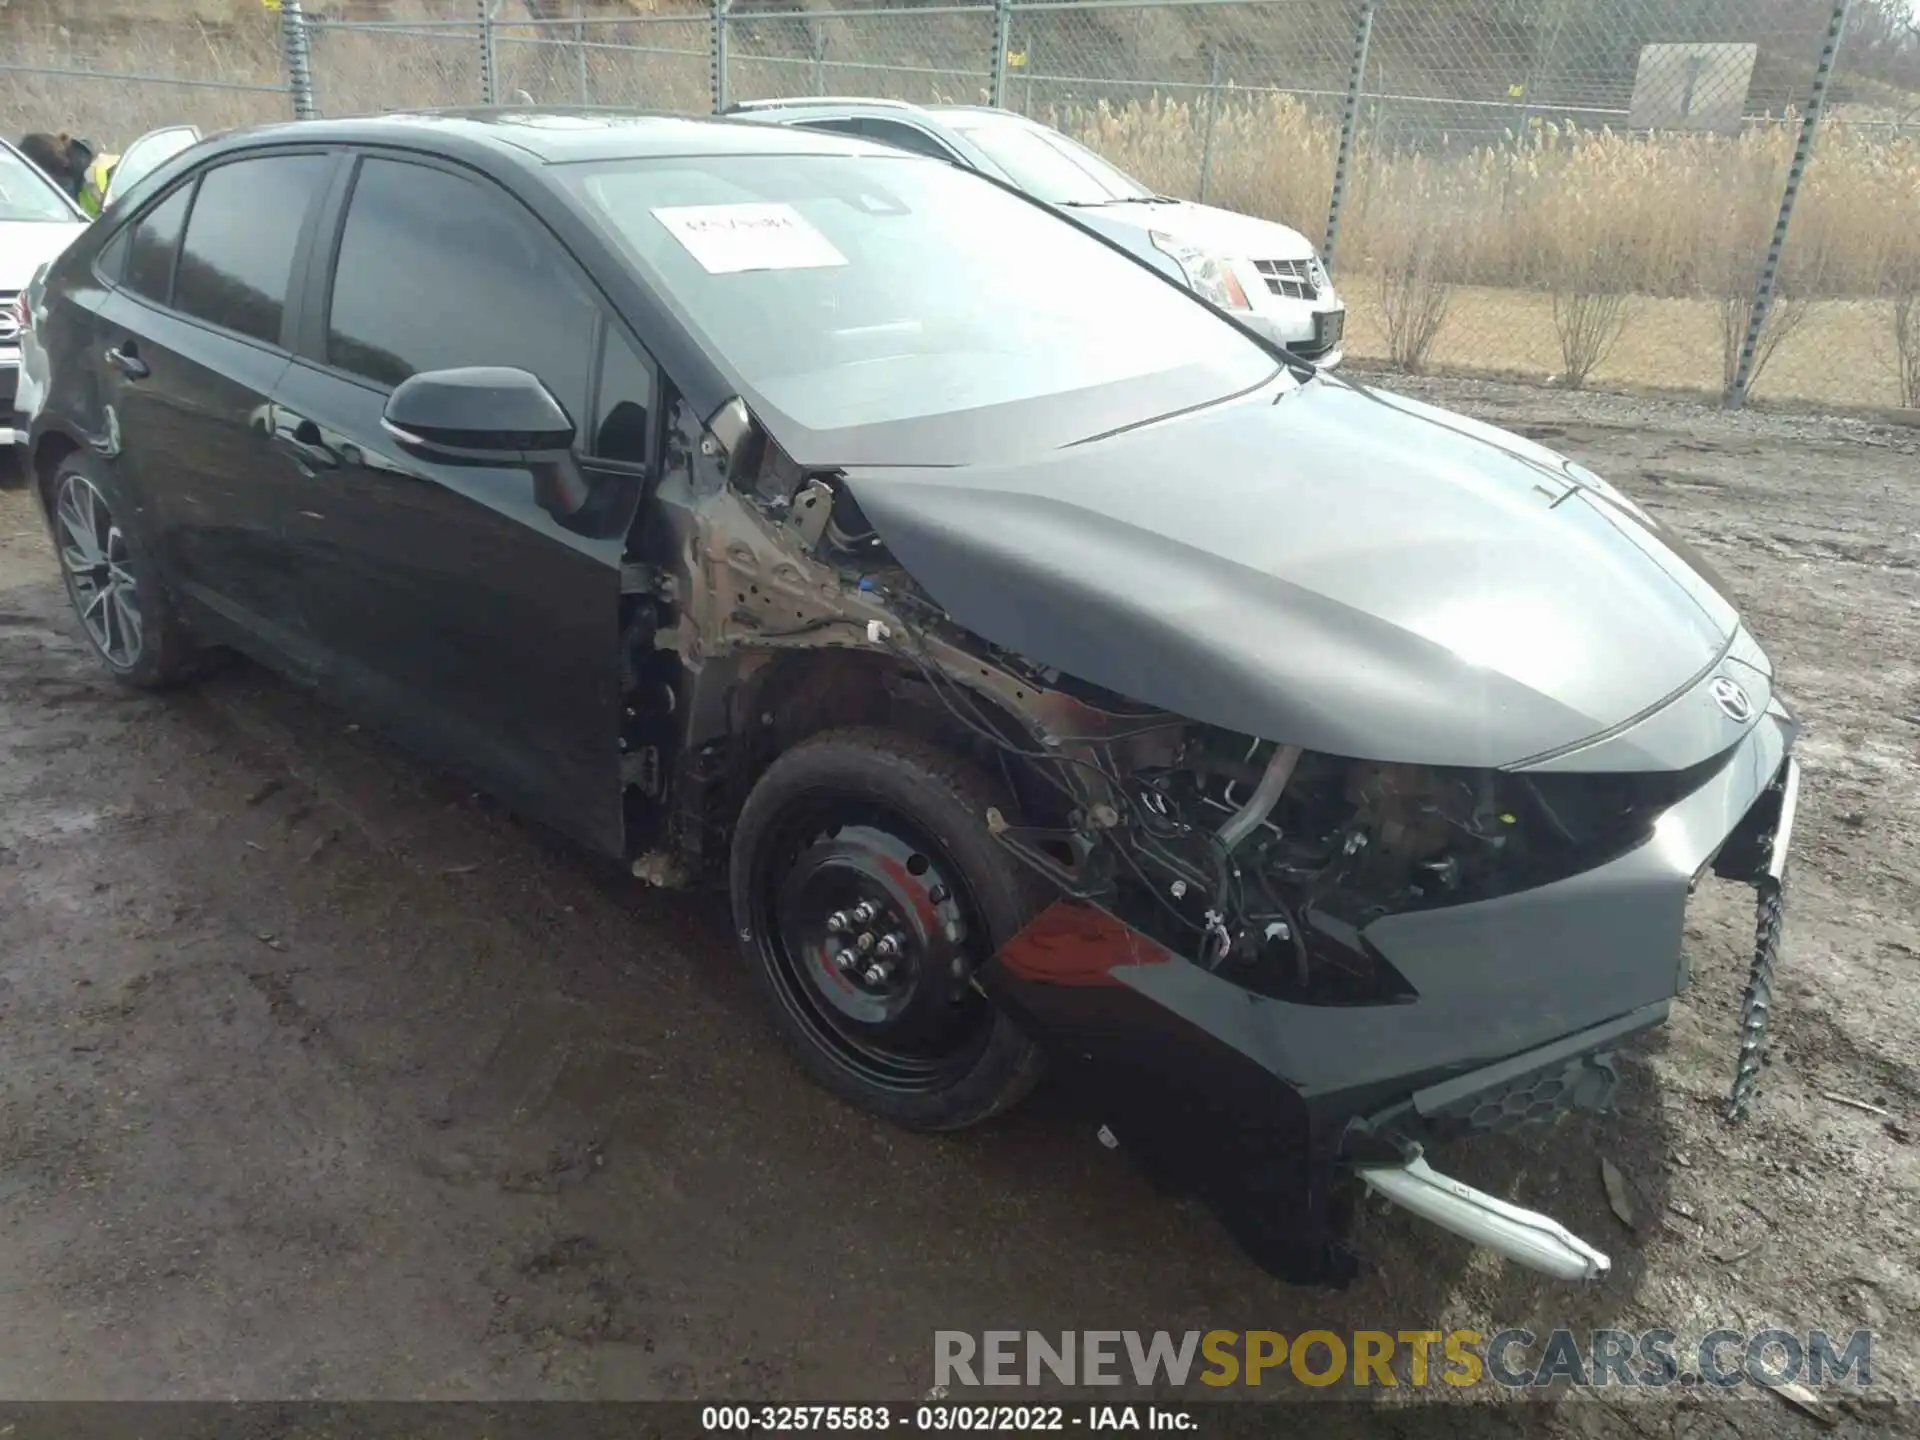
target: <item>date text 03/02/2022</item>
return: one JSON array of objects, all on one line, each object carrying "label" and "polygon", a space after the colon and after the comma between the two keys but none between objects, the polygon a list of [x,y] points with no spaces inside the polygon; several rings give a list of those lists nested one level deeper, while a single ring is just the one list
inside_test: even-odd
[{"label": "date text 03/02/2022", "polygon": [[934,1404],[930,1405],[723,1405],[702,1407],[701,1429],[712,1432],[817,1431],[873,1432],[897,1429],[915,1432],[1019,1433],[1055,1431],[1130,1431],[1191,1432],[1198,1428],[1192,1412],[1176,1407],[1125,1404],[1055,1405]]}]

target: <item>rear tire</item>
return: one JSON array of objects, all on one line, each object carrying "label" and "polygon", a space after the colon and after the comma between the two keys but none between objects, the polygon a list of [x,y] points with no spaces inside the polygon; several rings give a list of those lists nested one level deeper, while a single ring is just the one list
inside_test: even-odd
[{"label": "rear tire", "polygon": [[46,500],[66,592],[92,649],[118,681],[133,688],[158,689],[181,683],[199,672],[204,657],[190,639],[160,579],[140,514],[108,468],[77,452],[64,457],[47,483]]},{"label": "rear tire", "polygon": [[1019,862],[991,838],[985,823],[987,807],[1009,803],[984,773],[926,741],[882,729],[835,730],[804,741],[778,757],[751,791],[734,831],[730,872],[733,914],[742,952],[790,1049],[816,1081],[858,1107],[911,1130],[953,1130],[982,1122],[1023,1099],[1041,1076],[1038,1048],[971,982],[976,969],[1039,910],[1043,896]]}]

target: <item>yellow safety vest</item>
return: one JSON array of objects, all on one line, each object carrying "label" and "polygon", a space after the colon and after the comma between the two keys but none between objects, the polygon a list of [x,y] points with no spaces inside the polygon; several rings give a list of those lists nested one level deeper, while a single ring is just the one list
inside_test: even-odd
[{"label": "yellow safety vest", "polygon": [[79,200],[80,207],[90,216],[97,218],[104,207],[107,190],[119,159],[119,155],[103,155],[95,158],[88,167]]}]

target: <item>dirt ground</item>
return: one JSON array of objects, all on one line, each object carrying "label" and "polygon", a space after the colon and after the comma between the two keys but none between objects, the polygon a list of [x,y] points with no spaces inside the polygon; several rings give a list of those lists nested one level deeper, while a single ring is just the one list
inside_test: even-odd
[{"label": "dirt ground", "polygon": [[[1451,1151],[1444,1169],[1555,1214],[1615,1255],[1612,1280],[1583,1292],[1529,1276],[1396,1214],[1362,1217],[1370,1276],[1341,1295],[1294,1290],[1257,1273],[1203,1212],[1155,1193],[1054,1093],[981,1134],[921,1139],[861,1118],[804,1082],[772,1040],[710,900],[648,892],[492,809],[315,701],[246,666],[164,699],[121,693],[88,655],[25,492],[0,492],[0,1397],[917,1399],[930,1386],[935,1329],[1453,1328],[1875,1329],[1874,1392],[1920,1396],[1920,559],[1920,431],[1463,382],[1399,386],[1528,432],[1592,464],[1698,543],[1736,588],[1805,722],[1805,781],[1771,1076],[1749,1124],[1720,1121],[1752,924],[1750,891],[1704,886],[1687,930],[1696,983],[1671,1024],[1629,1058],[1617,1116]],[[1815,1424],[1765,1393],[1720,1403],[1670,1390],[1660,1398],[1588,1397],[1462,1417],[1456,1433],[1797,1435]],[[1614,1161],[1630,1185],[1635,1229],[1610,1213],[1597,1158]],[[1849,1400],[1842,1431],[1914,1420]]]}]

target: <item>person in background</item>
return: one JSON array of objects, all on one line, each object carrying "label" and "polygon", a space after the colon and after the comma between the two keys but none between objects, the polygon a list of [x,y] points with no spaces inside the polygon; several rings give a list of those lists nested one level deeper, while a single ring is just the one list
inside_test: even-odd
[{"label": "person in background", "polygon": [[118,155],[100,155],[91,142],[64,133],[54,134],[35,132],[22,137],[18,149],[76,200],[89,216],[96,217],[100,214]]}]

